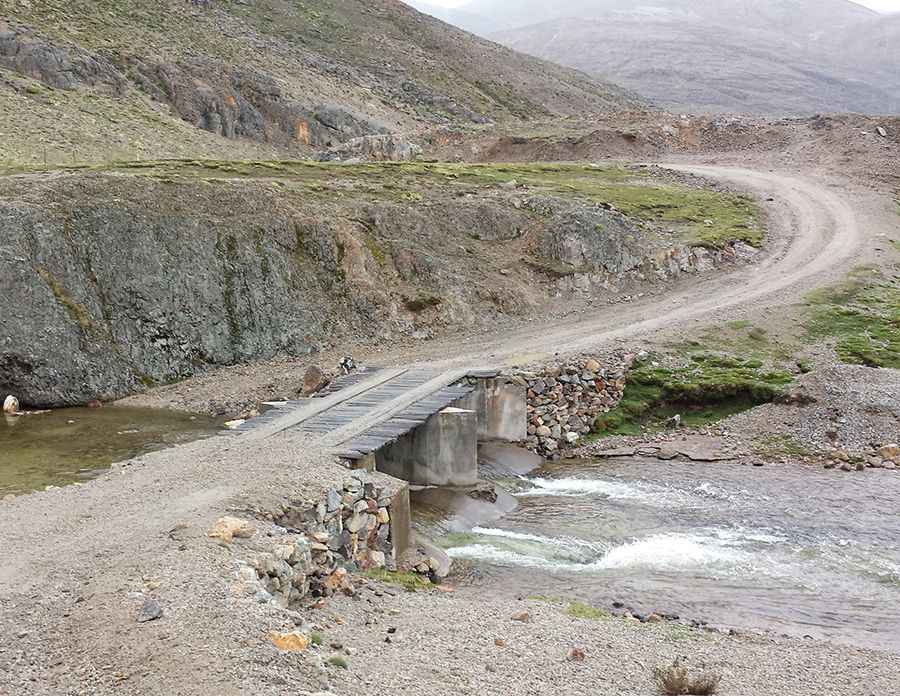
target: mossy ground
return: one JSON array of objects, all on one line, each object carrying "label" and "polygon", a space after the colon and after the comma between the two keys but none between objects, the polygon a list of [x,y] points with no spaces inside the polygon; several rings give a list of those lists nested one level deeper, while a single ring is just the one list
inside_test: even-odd
[{"label": "mossy ground", "polygon": [[834,341],[836,353],[843,362],[874,367],[900,368],[900,279],[895,271],[880,271],[868,268],[861,268],[854,271],[845,283],[811,293],[807,298],[810,314],[806,324],[809,339],[829,339]]},{"label": "mossy ground", "polygon": [[420,590],[430,589],[433,585],[427,578],[412,572],[390,571],[383,569],[373,569],[365,572],[365,576],[371,579],[390,584],[397,585],[404,588],[407,592],[414,592]]},{"label": "mossy ground", "polygon": [[[192,180],[213,183],[237,179],[265,181],[306,198],[334,199],[356,197],[403,202],[432,200],[439,197],[460,196],[515,183],[531,193],[578,199],[611,207],[634,219],[673,230],[684,244],[717,248],[737,239],[753,245],[761,244],[763,234],[756,207],[749,199],[741,196],[661,182],[645,170],[611,166],[545,163],[515,164],[472,164],[421,162],[396,163],[372,163],[349,165],[308,161],[236,161],[179,159],[175,160],[150,160],[104,164],[73,164],[54,168],[62,171],[130,174],[149,177],[175,185]],[[45,171],[44,167],[25,167],[18,165],[0,169],[0,174]]]},{"label": "mossy ground", "polygon": [[640,435],[645,429],[661,428],[665,420],[677,413],[681,415],[682,423],[689,426],[704,425],[772,400],[781,394],[794,378],[789,372],[767,368],[761,360],[737,358],[720,354],[703,353],[694,355],[679,365],[664,365],[657,356],[650,356],[636,364],[630,372],[622,401],[611,411],[596,418],[594,432],[601,436],[614,435]]}]

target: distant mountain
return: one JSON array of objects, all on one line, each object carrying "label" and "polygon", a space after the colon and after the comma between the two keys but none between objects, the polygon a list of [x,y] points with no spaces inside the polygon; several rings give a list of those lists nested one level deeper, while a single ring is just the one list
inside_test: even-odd
[{"label": "distant mountain", "polygon": [[873,17],[879,13],[847,0],[557,0],[551,3],[544,0],[522,0],[512,3],[508,0],[470,0],[461,10],[490,19],[497,26],[513,28],[564,18],[606,19],[613,15],[623,17],[668,19],[674,21],[698,21],[731,28],[770,30],[793,36],[806,36],[818,33],[827,27],[832,29],[846,27]]},{"label": "distant mountain", "polygon": [[509,27],[506,23],[461,9],[443,7],[416,0],[404,0],[407,4],[421,12],[441,20],[447,23],[475,34],[483,36]]},{"label": "distant mountain", "polygon": [[671,109],[785,115],[804,115],[825,111],[900,113],[900,96],[893,80],[900,74],[895,17],[887,17],[847,0],[590,0],[560,0],[554,4],[539,0],[522,0],[514,6],[503,0],[472,0],[464,9],[490,19],[508,23],[512,28],[493,33],[490,37],[514,49],[582,70],[601,79],[610,80],[642,94]]},{"label": "distant mountain", "polygon": [[620,89],[564,67],[518,53],[424,15],[397,0],[274,0],[190,2],[186,0],[45,0],[4,4],[0,20],[0,155],[0,161],[36,161],[205,155],[243,158],[305,155],[364,135],[412,131],[432,125],[501,122],[600,112],[635,105],[633,98]]}]

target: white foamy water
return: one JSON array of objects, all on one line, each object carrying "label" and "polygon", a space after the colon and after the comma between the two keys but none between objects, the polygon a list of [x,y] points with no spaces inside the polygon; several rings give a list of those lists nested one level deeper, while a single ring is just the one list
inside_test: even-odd
[{"label": "white foamy water", "polygon": [[655,506],[675,506],[688,504],[691,499],[681,492],[664,486],[641,483],[627,483],[603,480],[574,478],[549,479],[545,478],[530,478],[524,480],[533,487],[517,493],[517,497],[555,496],[560,497],[600,497],[621,500],[632,500]]},{"label": "white foamy water", "polygon": [[591,565],[591,569],[610,569],[643,567],[671,571],[704,569],[729,571],[750,563],[751,558],[748,553],[724,544],[715,535],[673,534],[659,534],[614,547],[601,559]]},{"label": "white foamy water", "polygon": [[[750,564],[752,560],[751,554],[734,547],[737,537],[725,540],[714,534],[659,534],[629,542],[604,550],[596,544],[573,538],[553,538],[507,530],[476,528],[472,532],[483,538],[474,543],[449,549],[450,557],[478,560],[505,566],[536,567],[562,572],[601,572],[605,570],[643,567],[675,572],[701,569],[729,572]],[[531,542],[525,548],[509,542]],[[589,555],[583,552],[587,550],[594,551]]]},{"label": "white foamy water", "polygon": [[599,607],[630,606],[645,614],[653,611],[709,621],[715,625],[805,635],[900,652],[900,515],[900,489],[892,473],[877,471],[864,476],[836,477],[831,472],[799,466],[753,467],[625,460],[616,462],[584,460],[548,464],[537,477],[520,479],[519,507],[491,526],[475,528],[449,555],[478,562],[497,591],[579,598]]}]

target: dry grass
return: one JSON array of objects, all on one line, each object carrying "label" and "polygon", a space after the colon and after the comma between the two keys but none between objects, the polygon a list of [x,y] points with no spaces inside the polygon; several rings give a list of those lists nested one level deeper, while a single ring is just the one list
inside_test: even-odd
[{"label": "dry grass", "polygon": [[674,664],[664,667],[658,667],[654,669],[653,677],[661,693],[671,696],[691,695],[702,696],[710,696],[716,694],[722,678],[714,673],[704,671],[694,677],[677,659]]}]

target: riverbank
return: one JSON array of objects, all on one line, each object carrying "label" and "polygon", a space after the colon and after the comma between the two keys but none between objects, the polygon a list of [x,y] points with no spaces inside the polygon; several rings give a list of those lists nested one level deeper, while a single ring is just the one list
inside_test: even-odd
[{"label": "riverbank", "polygon": [[[223,512],[246,518],[279,504],[295,492],[310,497],[345,477],[346,470],[330,462],[308,441],[281,441],[249,446],[224,437],[149,455],[89,482],[0,503],[4,561],[0,574],[0,628],[15,639],[0,646],[0,694],[12,695],[138,694],[142,696],[268,693],[399,694],[510,694],[510,679],[516,679],[516,694],[586,693],[599,687],[625,694],[650,693],[650,669],[684,654],[692,665],[704,664],[724,675],[722,694],[747,695],[777,691],[798,696],[852,693],[862,678],[872,693],[888,693],[900,675],[895,654],[803,640],[720,634],[666,624],[639,624],[623,619],[593,620],[572,616],[558,604],[494,592],[487,596],[477,587],[442,587],[414,593],[357,576],[355,597],[336,595],[317,608],[288,611],[231,592],[236,565],[260,540],[252,538],[221,544],[206,533]],[[296,653],[277,650],[269,634],[299,630],[321,643]],[[157,602],[163,614],[152,621],[139,621],[147,598]],[[566,659],[574,647],[584,651],[584,661]]]}]

